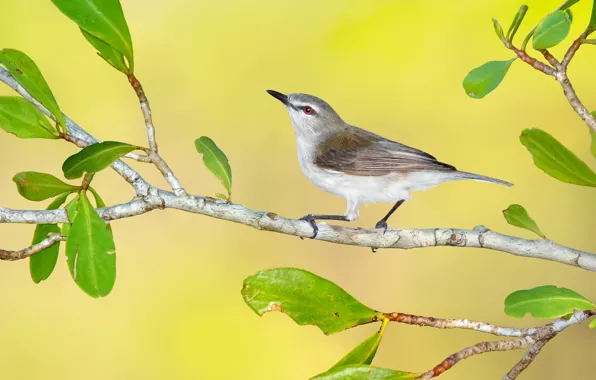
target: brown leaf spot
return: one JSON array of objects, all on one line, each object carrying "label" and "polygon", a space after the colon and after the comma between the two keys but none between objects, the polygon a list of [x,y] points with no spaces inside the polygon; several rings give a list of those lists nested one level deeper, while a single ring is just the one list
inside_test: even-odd
[{"label": "brown leaf spot", "polygon": [[276,311],[281,312],[283,311],[281,306],[274,303],[271,303],[269,306],[269,310],[272,311]]},{"label": "brown leaf spot", "polygon": [[338,312],[334,312],[333,314],[334,316],[339,318],[340,316],[340,314]]}]

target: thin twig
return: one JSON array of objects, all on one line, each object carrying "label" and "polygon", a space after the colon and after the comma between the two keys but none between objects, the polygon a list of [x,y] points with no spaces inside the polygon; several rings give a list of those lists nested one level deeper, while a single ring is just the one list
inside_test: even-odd
[{"label": "thin twig", "polygon": [[527,340],[523,339],[513,339],[509,340],[497,341],[482,342],[472,346],[465,348],[458,352],[449,356],[441,363],[425,373],[419,378],[424,379],[428,379],[436,377],[440,375],[451,368],[460,361],[475,355],[477,355],[489,352],[502,351],[507,351],[521,349],[528,347],[529,344]]},{"label": "thin twig", "polygon": [[155,128],[153,124],[151,111],[148,100],[145,94],[141,84],[134,74],[130,74],[128,77],[130,83],[134,90],[139,100],[141,109],[143,114],[145,123],[147,128],[147,134],[150,148],[154,153],[158,153],[158,147],[155,135]]},{"label": "thin twig", "polygon": [[[112,169],[114,170],[130,184],[135,190],[137,194],[146,194],[150,186],[142,177],[139,173],[122,161],[118,160],[111,165]],[[10,74],[6,69],[0,66],[0,81],[6,84],[24,98],[33,104],[52,120],[56,121],[56,118],[42,105],[29,94]],[[89,144],[99,142],[94,137],[65,115],[64,116],[68,134],[73,136],[80,140],[85,141]]]},{"label": "thin twig", "polygon": [[558,70],[560,69],[561,65],[561,63],[546,49],[543,49],[539,50],[543,55],[547,61],[548,62],[549,62],[552,67]]},{"label": "thin twig", "polygon": [[16,251],[12,251],[0,249],[0,260],[14,261],[24,259],[29,257],[61,241],[65,241],[67,237],[64,237],[59,234],[55,233],[51,233],[47,238],[42,241],[38,243],[20,250]]},{"label": "thin twig", "polygon": [[553,333],[534,343],[523,357],[503,378],[503,380],[511,380],[516,379],[519,374],[525,370],[534,360],[540,352],[543,347],[553,338],[557,335]]},{"label": "thin twig", "polygon": [[159,154],[158,154],[150,150],[147,153],[149,159],[157,168],[164,177],[168,184],[170,185],[176,196],[186,196],[187,194],[180,182],[173,172]]},{"label": "thin twig", "polygon": [[549,66],[543,62],[536,59],[530,56],[526,51],[518,49],[514,46],[511,46],[511,50],[514,51],[519,58],[537,70],[542,72],[548,75],[554,76],[556,71],[555,69]]}]

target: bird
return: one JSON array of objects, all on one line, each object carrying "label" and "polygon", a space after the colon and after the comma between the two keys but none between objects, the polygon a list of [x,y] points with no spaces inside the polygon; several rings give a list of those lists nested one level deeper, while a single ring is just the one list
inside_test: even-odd
[{"label": "bird", "polygon": [[299,164],[304,175],[314,184],[327,192],[346,200],[347,208],[344,215],[308,214],[299,219],[309,223],[313,230],[312,240],[318,235],[317,220],[333,220],[353,222],[359,218],[359,205],[373,203],[389,203],[394,204],[387,214],[375,224],[375,228],[383,230],[383,235],[387,230],[389,217],[407,200],[411,199],[411,191],[425,190],[446,182],[458,180],[472,180],[514,186],[509,182],[486,176],[458,170],[452,165],[438,161],[435,157],[423,151],[383,137],[364,129],[346,123],[328,103],[316,96],[300,93],[285,94],[274,90],[266,90],[269,94],[280,101],[285,107],[289,115],[295,133]]}]

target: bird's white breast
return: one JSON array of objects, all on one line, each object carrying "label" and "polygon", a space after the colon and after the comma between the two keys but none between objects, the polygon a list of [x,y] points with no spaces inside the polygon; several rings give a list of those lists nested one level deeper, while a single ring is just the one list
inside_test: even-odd
[{"label": "bird's white breast", "polygon": [[399,200],[405,200],[410,199],[411,182],[406,178],[400,178],[391,174],[383,176],[356,176],[334,171],[322,169],[314,164],[314,147],[310,145],[306,139],[297,139],[298,157],[301,168],[306,177],[317,186],[330,193],[343,198],[347,200],[358,204],[375,203],[393,203]]}]

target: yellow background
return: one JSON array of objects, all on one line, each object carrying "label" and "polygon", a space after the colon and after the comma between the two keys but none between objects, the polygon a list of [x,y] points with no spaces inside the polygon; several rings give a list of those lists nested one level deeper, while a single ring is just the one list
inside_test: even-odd
[{"label": "yellow background", "polygon": [[[594,167],[589,151],[587,128],[566,102],[556,81],[516,61],[500,88],[481,101],[467,98],[460,83],[469,70],[487,61],[512,57],[496,38],[489,18],[497,17],[507,29],[520,1],[353,1],[267,1],[122,0],[134,42],[137,74],[150,98],[162,154],[191,193],[211,195],[222,188],[205,168],[192,143],[201,135],[211,136],[228,155],[234,172],[234,201],[258,210],[272,211],[290,218],[310,213],[343,213],[345,202],[318,189],[303,178],[296,158],[294,136],[286,111],[264,90],[311,93],[328,101],[347,121],[424,150],[461,169],[505,179],[517,185],[512,188],[465,181],[414,194],[391,221],[393,227],[473,227],[480,223],[498,231],[533,239],[533,234],[507,225],[500,211],[515,202],[525,206],[549,238],[568,246],[595,252],[595,189],[561,183],[538,170],[517,138],[524,127],[544,128]],[[30,280],[27,261],[0,263],[0,378],[11,379],[304,379],[323,371],[377,328],[368,325],[327,337],[315,327],[299,327],[283,314],[255,315],[243,302],[239,292],[243,278],[267,267],[301,267],[334,281],[372,308],[448,318],[471,318],[520,327],[542,323],[529,317],[519,321],[503,315],[503,299],[512,291],[547,284],[570,287],[596,301],[596,275],[573,267],[486,250],[447,247],[406,251],[381,250],[374,256],[368,249],[334,245],[254,230],[243,226],[177,211],[155,211],[150,214],[113,223],[118,251],[118,279],[114,291],[106,299],[90,299],[73,284],[62,257],[52,278],[37,286]],[[48,1],[2,1],[1,47],[18,48],[37,62],[64,111],[99,139],[146,144],[145,129],[136,98],[124,76],[99,59],[74,25]],[[468,331],[447,331],[391,324],[373,364],[415,372],[429,369],[460,348],[494,337]],[[20,198],[10,178],[19,171],[33,170],[61,175],[61,163],[77,148],[61,141],[22,140],[0,133],[0,206],[18,208],[46,207]],[[522,378],[526,379],[586,378],[594,366],[596,333],[585,324],[571,328],[551,342]],[[466,360],[441,377],[445,379],[498,379],[524,354],[517,352],[487,354]],[[587,108],[596,109],[595,48],[585,45],[573,61],[569,74]],[[131,188],[111,170],[96,176],[96,187],[110,205],[130,200]],[[30,244],[33,226],[1,225],[1,248],[18,249]],[[562,0],[533,1],[519,37]],[[365,207],[356,225],[371,227],[387,211],[389,204]],[[578,36],[587,22],[591,1],[583,1],[574,7],[575,19],[570,36]],[[166,186],[153,167],[134,163],[148,180]],[[12,94],[8,88],[0,86],[1,95]],[[564,47],[552,49],[560,58]]]}]

